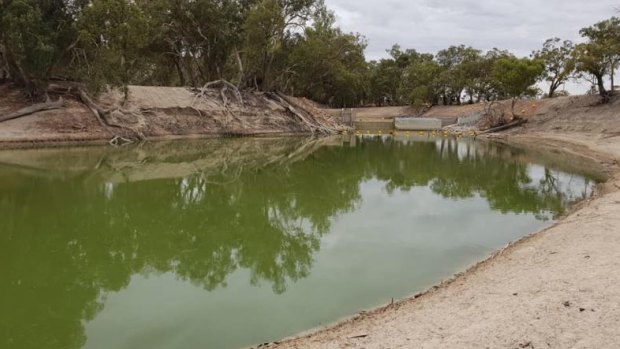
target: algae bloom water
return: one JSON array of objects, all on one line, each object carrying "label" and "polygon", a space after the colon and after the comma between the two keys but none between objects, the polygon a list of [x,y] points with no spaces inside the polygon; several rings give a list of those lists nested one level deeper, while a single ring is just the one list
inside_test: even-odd
[{"label": "algae bloom water", "polygon": [[0,151],[0,348],[98,349],[119,348],[238,348],[279,339],[418,292],[469,266],[509,242],[547,226],[572,203],[590,196],[595,179],[551,158],[511,148],[463,139],[360,137],[344,140],[340,138],[228,139],[155,143],[116,149],[105,147]]}]

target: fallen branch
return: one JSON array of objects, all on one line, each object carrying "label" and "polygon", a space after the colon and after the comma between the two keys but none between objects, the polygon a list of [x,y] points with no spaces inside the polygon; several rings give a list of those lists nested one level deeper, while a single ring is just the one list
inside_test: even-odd
[{"label": "fallen branch", "polygon": [[493,133],[506,130],[515,127],[519,126],[527,122],[527,120],[525,119],[518,119],[514,121],[507,124],[489,129],[482,132],[479,134]]},{"label": "fallen branch", "polygon": [[26,107],[17,111],[4,116],[0,116],[0,122],[2,122],[14,119],[33,114],[38,112],[62,108],[65,104],[64,100],[61,96],[57,101],[48,101],[44,103],[40,103],[32,105],[33,106]]}]

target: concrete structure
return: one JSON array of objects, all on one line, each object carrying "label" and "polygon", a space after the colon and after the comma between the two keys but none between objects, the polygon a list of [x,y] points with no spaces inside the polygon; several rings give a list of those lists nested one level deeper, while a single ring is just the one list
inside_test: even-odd
[{"label": "concrete structure", "polygon": [[395,118],[394,123],[395,129],[400,130],[437,130],[442,128],[442,120],[435,118]]}]

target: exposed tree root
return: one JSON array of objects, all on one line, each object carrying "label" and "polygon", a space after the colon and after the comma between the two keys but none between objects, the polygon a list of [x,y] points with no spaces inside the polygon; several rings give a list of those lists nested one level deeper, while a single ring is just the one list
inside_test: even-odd
[{"label": "exposed tree root", "polygon": [[119,146],[135,143],[131,140],[123,137],[117,136],[116,136],[110,140],[109,143],[110,145],[115,146]]},{"label": "exposed tree root", "polygon": [[210,89],[215,88],[219,86],[220,90],[220,95],[225,106],[229,105],[228,104],[228,99],[225,94],[228,89],[232,90],[235,97],[239,103],[243,106],[244,102],[243,98],[239,90],[236,86],[229,82],[225,80],[218,80],[206,83],[203,87],[198,90],[193,104],[194,104],[197,99],[206,97],[206,92]]},{"label": "exposed tree root", "polygon": [[[82,86],[74,83],[67,84],[51,85],[48,89],[53,92],[70,96],[76,99],[86,106],[92,113],[102,128],[112,135],[111,143],[118,143],[123,140],[127,140],[129,139],[123,136],[128,133],[133,135],[134,140],[144,140],[145,136],[140,132],[132,128],[110,121],[108,117],[114,110],[106,110],[97,104],[84,89]],[[124,114],[128,113],[120,110],[118,111]]]},{"label": "exposed tree root", "polygon": [[304,109],[293,102],[285,96],[277,92],[269,92],[265,94],[265,95],[279,104],[292,114],[298,118],[310,131],[314,133],[318,133],[327,134],[335,133],[338,131],[333,127],[327,126],[323,123],[317,120],[312,114],[308,112]]},{"label": "exposed tree root", "polygon": [[17,111],[0,117],[0,122],[2,122],[14,119],[33,114],[39,112],[49,110],[58,109],[63,108],[65,104],[64,100],[61,96],[57,101],[49,101],[42,103],[35,104],[24,108]]},{"label": "exposed tree root", "polygon": [[242,108],[244,104],[244,100],[241,93],[237,87],[231,83],[225,80],[218,80],[206,83],[203,87],[198,90],[195,97],[193,102],[191,108],[197,110],[200,115],[202,116],[201,112],[197,109],[192,106],[196,103],[196,100],[200,99],[207,98],[206,94],[209,89],[213,89],[219,87],[220,98],[222,99],[223,107],[231,118],[226,120],[225,123],[226,125],[230,124],[231,120],[235,120],[245,127],[244,121],[235,114],[232,110],[229,105],[229,100],[226,94],[229,90],[233,92],[233,95]]},{"label": "exposed tree root", "polygon": [[117,111],[123,114],[127,114],[132,112],[127,112],[120,109],[112,110],[111,111],[105,110],[93,101],[91,97],[84,90],[80,88],[78,92],[80,100],[90,109],[97,119],[101,125],[114,135],[114,137],[110,142],[117,140],[128,140],[121,136],[110,130],[110,128],[116,128],[116,129],[128,131],[134,135],[137,140],[141,141],[145,140],[145,136],[140,132],[130,127],[124,126],[110,121],[108,117],[112,112]]}]

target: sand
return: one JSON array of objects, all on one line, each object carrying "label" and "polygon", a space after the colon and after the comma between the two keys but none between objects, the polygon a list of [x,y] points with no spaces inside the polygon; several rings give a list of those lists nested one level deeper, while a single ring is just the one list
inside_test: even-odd
[{"label": "sand", "polygon": [[595,197],[578,205],[572,212],[551,227],[514,243],[464,272],[423,293],[371,311],[365,312],[326,328],[318,329],[299,337],[269,344],[269,348],[500,348],[618,348],[620,341],[620,171],[618,164],[620,157],[620,108],[617,101],[610,105],[598,106],[585,97],[580,99],[568,98],[542,102],[545,110],[533,111],[527,126],[504,134],[489,135],[492,140],[522,146],[576,154],[596,161],[606,170],[609,180],[600,186]]}]

